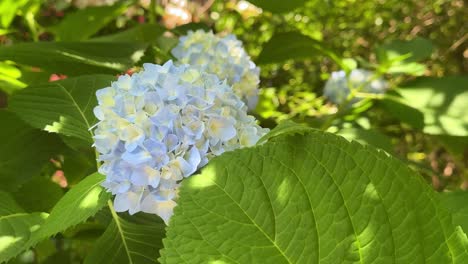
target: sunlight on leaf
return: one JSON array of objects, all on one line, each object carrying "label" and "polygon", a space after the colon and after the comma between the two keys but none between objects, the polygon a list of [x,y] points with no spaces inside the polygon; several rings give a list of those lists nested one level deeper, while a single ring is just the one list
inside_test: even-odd
[{"label": "sunlight on leaf", "polygon": [[88,191],[88,192],[84,198],[83,198],[79,204],[79,208],[82,209],[92,208],[97,206],[99,202],[99,197],[102,193],[102,187],[98,186],[96,186],[96,187]]}]

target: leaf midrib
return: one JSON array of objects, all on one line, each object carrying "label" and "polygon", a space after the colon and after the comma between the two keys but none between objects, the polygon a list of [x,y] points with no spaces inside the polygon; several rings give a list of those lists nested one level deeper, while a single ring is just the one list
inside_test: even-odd
[{"label": "leaf midrib", "polygon": [[[87,128],[87,131],[92,139],[93,135],[92,131],[89,130],[91,127],[84,113],[79,106],[73,97],[64,86],[59,83],[56,84],[64,91],[64,92],[69,98],[80,114],[84,121],[88,129]],[[72,86],[75,87],[76,85],[76,81],[75,84]]]},{"label": "leaf midrib", "polygon": [[113,207],[111,200],[108,200],[108,205],[110,209],[111,213],[117,228],[122,241],[122,243],[125,249],[126,254],[128,258],[130,264],[133,264],[133,261],[130,254],[130,251],[125,238],[123,234],[123,230],[118,216]]}]

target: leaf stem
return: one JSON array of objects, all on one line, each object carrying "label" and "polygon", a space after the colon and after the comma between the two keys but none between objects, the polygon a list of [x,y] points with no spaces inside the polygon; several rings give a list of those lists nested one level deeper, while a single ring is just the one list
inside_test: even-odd
[{"label": "leaf stem", "polygon": [[155,24],[156,22],[156,1],[158,0],[152,0],[150,1],[149,12],[149,21],[151,24]]}]

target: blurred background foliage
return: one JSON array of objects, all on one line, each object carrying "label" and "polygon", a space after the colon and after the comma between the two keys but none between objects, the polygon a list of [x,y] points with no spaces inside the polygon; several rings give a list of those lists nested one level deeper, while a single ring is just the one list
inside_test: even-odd
[{"label": "blurred background foliage", "polygon": [[[184,0],[132,1],[98,0],[1,0],[0,8],[0,107],[14,109],[24,121],[31,114],[20,104],[24,88],[86,74],[118,74],[134,72],[144,62],[163,62],[171,58],[170,49],[187,30],[201,28],[223,34],[232,33],[242,40],[248,53],[261,68],[260,101],[255,113],[265,127],[272,127],[284,120],[291,120],[381,148],[403,160],[420,173],[439,191],[468,189],[468,54],[466,21],[468,9],[464,0],[274,0],[230,1],[210,0],[188,1]],[[90,143],[62,135],[48,134],[29,126],[9,112],[1,110],[0,122],[11,125],[0,131],[1,138],[11,138],[20,130],[22,138],[0,146],[0,157],[10,165],[0,171],[1,189],[11,189],[19,204],[28,211],[48,211],[69,187],[96,170]],[[386,96],[364,95],[365,99],[351,107],[340,107],[328,101],[323,95],[324,84],[333,71],[344,70],[348,72],[357,67],[369,69],[384,77],[391,85]],[[78,234],[83,243],[73,244],[65,236],[57,238],[65,250],[57,253],[49,243],[38,244],[40,254],[22,255],[23,259],[34,258],[36,262],[52,263],[57,260],[79,261],[90,246],[89,237],[102,233],[102,227],[95,224],[77,228],[68,233]],[[39,203],[24,194],[35,190],[37,185],[48,198]],[[8,174],[20,168],[21,172],[15,181],[7,182]],[[27,144],[37,150],[30,152],[20,151]],[[31,161],[25,168],[21,163],[25,158]],[[38,142],[49,142],[46,148]]]}]

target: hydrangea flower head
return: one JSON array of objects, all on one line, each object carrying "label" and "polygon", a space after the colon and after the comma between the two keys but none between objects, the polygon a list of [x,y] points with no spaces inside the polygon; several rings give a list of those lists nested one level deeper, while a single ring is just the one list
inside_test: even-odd
[{"label": "hydrangea flower head", "polygon": [[115,195],[114,206],[116,211],[127,211],[131,214],[141,211],[159,215],[167,222],[176,203],[178,185],[182,179],[190,176],[212,158],[230,150],[254,145],[266,131],[257,125],[254,117],[247,115],[247,107],[233,91],[231,87],[214,75],[203,72],[198,68],[187,65],[176,66],[170,61],[162,65],[144,64],[144,70],[135,74],[121,76],[110,86],[97,91],[98,106],[93,110],[99,121],[95,130],[94,145],[99,153],[99,160],[104,162],[98,171],[107,176],[103,186]]},{"label": "hydrangea flower head", "polygon": [[211,32],[206,32],[201,29],[196,31],[189,31],[187,35],[181,37],[177,46],[173,48],[172,53],[178,62],[199,67],[206,72],[215,74],[222,80],[227,80],[228,85],[232,85],[236,94],[247,104],[249,109],[254,109],[258,100],[258,85],[260,81],[259,76],[260,70],[252,61],[244,49],[242,43],[233,35],[228,35],[224,37],[217,36]]},{"label": "hydrangea flower head", "polygon": [[[324,89],[324,96],[328,98],[331,101],[336,104],[342,104],[347,98],[351,91],[349,85],[350,84],[353,89],[360,89],[361,92],[370,93],[376,93],[374,94],[384,93],[388,87],[387,82],[381,78],[373,79],[374,73],[370,71],[362,69],[355,69],[351,71],[348,81],[345,71],[332,72],[331,76],[326,83]],[[360,100],[356,97],[352,102],[354,103]]]}]

